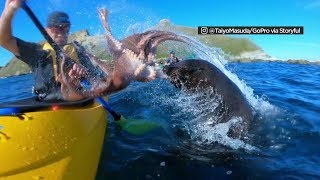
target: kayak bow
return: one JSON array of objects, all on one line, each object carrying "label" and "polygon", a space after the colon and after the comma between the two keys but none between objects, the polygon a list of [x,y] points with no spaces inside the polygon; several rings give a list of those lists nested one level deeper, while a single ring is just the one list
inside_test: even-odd
[{"label": "kayak bow", "polygon": [[106,119],[107,117],[105,109],[99,104],[95,102],[86,105],[82,107],[54,107],[46,108],[33,112],[26,112],[13,116],[0,116],[0,157],[1,161],[0,166],[0,179],[49,179],[94,179],[96,174],[103,143],[106,126]]}]

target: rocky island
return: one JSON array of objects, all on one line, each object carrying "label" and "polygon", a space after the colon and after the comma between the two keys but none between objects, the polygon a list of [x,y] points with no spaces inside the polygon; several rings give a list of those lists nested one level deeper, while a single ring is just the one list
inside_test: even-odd
[{"label": "rocky island", "polygon": [[[239,38],[222,35],[198,35],[198,31],[197,28],[186,27],[182,26],[174,25],[167,19],[163,19],[155,26],[147,30],[153,29],[154,30],[166,30],[183,33],[188,36],[193,37],[200,41],[202,43],[209,47],[221,48],[225,59],[230,62],[254,62],[258,61],[279,62],[283,62],[305,64],[320,64],[320,60],[316,62],[312,62],[305,60],[301,60],[299,59],[295,60],[291,59],[287,60],[278,60],[270,55],[266,54],[260,47],[250,40],[246,38]],[[88,49],[92,53],[98,57],[105,60],[111,60],[111,56],[109,51],[107,45],[106,41],[103,35],[99,35],[91,36],[87,30],[82,30],[74,33],[69,36],[69,41],[76,40]],[[29,67],[23,62],[14,57],[3,67],[0,67],[0,77],[4,77],[13,76],[30,73],[31,71]],[[165,42],[158,47],[157,54],[157,59],[163,59],[167,57],[170,50],[170,42]],[[192,57],[192,54],[188,54],[187,51],[182,49],[180,53],[176,54],[186,57]]]}]

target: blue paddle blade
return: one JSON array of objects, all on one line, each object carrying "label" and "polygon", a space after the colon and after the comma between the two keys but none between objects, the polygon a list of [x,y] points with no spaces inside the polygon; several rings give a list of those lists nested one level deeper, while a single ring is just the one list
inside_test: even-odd
[{"label": "blue paddle blade", "polygon": [[20,113],[20,112],[19,108],[13,107],[9,107],[5,108],[0,108],[0,115],[3,116],[14,115],[18,113]]}]

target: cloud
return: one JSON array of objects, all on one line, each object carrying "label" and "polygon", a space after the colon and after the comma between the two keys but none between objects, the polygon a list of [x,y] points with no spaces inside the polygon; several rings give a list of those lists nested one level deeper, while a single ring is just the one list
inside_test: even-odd
[{"label": "cloud", "polygon": [[308,3],[304,5],[304,9],[318,9],[319,8],[320,10],[320,0],[313,0],[313,1]]}]

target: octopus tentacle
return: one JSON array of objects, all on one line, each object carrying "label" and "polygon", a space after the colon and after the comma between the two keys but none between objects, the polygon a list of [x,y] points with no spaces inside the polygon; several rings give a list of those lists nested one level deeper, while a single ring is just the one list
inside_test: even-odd
[{"label": "octopus tentacle", "polygon": [[[130,49],[125,47],[121,42],[117,40],[113,37],[107,21],[108,15],[108,11],[105,9],[100,9],[99,12],[100,19],[104,28],[106,31],[106,35],[108,43],[111,47],[111,51],[116,51],[119,53],[117,54],[113,53],[114,55],[114,61],[124,61],[128,60],[132,62],[133,63],[128,63],[132,66],[127,68],[132,70],[135,71],[130,73],[134,75],[134,80],[143,81],[148,81],[156,78],[152,74],[156,74],[155,70],[156,69],[145,66],[143,59],[142,60],[140,55]],[[148,72],[146,73],[138,73],[144,71]]]},{"label": "octopus tentacle", "polygon": [[[98,11],[99,17],[105,31],[105,36],[111,53],[113,57],[111,68],[110,65],[84,50],[83,52],[90,60],[94,64],[108,76],[102,77],[93,77],[90,79],[91,89],[86,89],[82,88],[78,92],[87,97],[95,97],[112,93],[125,88],[133,81],[139,81],[144,82],[154,80],[155,78],[163,76],[162,71],[157,70],[155,66],[151,66],[156,53],[156,49],[159,44],[165,41],[170,40],[187,43],[189,42],[183,37],[172,32],[153,30],[142,33],[134,34],[120,41],[113,36],[108,23],[108,19],[109,13],[107,9],[99,9]],[[79,82],[78,86],[70,82],[68,85],[74,89],[79,88]],[[68,81],[68,78],[64,76],[64,81]],[[62,64],[66,63],[64,60]]]}]

